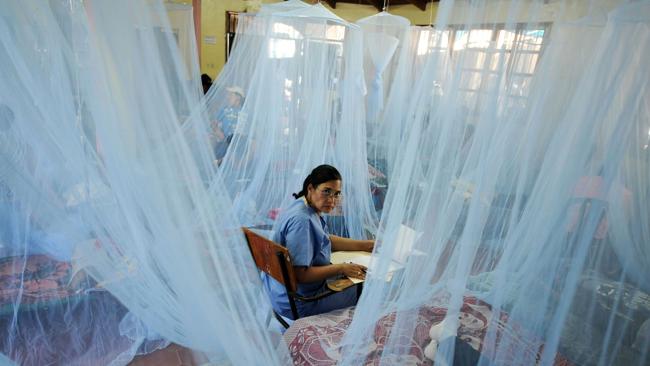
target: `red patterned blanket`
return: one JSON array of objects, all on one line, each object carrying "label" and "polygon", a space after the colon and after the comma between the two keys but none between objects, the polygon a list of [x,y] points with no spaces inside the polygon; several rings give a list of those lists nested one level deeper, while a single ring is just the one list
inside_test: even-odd
[{"label": "red patterned blanket", "polygon": [[71,263],[57,261],[45,255],[32,255],[24,257],[8,257],[0,259],[0,352],[20,365],[105,365],[133,347],[134,341],[120,334],[119,325],[127,311],[117,300],[106,291],[93,289],[93,281],[87,276],[80,276],[76,285]]},{"label": "red patterned blanket", "polygon": [[[333,312],[299,319],[288,329],[284,336],[295,365],[316,365],[320,366],[335,365],[341,357],[338,347],[353,317],[354,307]],[[432,325],[440,323],[446,315],[446,308],[438,305],[421,307],[416,310],[400,313],[400,317],[406,317],[416,324],[413,331],[409,331],[410,337],[399,336],[399,348],[408,350],[394,360],[387,360],[385,354],[383,362],[413,365],[432,365],[431,361],[424,356],[424,349],[430,342],[429,331]],[[457,336],[479,352],[484,351],[484,340],[493,315],[490,305],[474,297],[465,297],[460,313]],[[510,358],[525,352],[532,359],[539,359],[544,343],[534,341],[533,337],[520,328],[508,323],[508,315],[502,312],[496,322],[496,343],[508,340],[506,352],[501,349],[497,359],[492,359],[495,365],[512,364],[516,359]],[[381,318],[376,324],[371,344],[364,365],[379,365],[384,347],[390,336],[397,314],[392,313]],[[555,366],[569,366],[570,362],[558,354],[555,360]]]},{"label": "red patterned blanket", "polygon": [[70,285],[72,268],[69,263],[56,261],[44,255],[34,255],[26,257],[8,257],[0,260],[0,315],[19,303],[23,308],[53,300],[60,300],[73,296],[78,292]]}]

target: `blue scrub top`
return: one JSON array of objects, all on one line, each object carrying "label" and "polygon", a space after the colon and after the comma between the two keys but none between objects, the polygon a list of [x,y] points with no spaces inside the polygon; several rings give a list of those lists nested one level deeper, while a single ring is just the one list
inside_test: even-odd
[{"label": "blue scrub top", "polygon": [[[280,216],[276,230],[273,236],[273,241],[287,248],[291,256],[294,267],[303,267],[330,265],[331,243],[329,238],[328,229],[324,219],[306,204],[305,200],[301,198],[294,201]],[[263,280],[275,311],[286,317],[292,318],[288,297],[284,286],[269,276],[264,276]],[[326,284],[324,280],[312,283],[298,284],[298,294],[305,296],[312,296],[324,290]],[[297,301],[298,313],[302,313],[301,309],[314,305]]]},{"label": "blue scrub top", "polygon": [[218,121],[222,123],[222,131],[226,137],[233,135],[235,132],[239,114],[242,108],[228,106],[221,109],[218,113],[216,117]]}]

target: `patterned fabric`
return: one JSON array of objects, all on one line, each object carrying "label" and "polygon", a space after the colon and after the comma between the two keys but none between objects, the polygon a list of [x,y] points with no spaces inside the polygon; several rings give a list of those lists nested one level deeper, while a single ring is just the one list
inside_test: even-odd
[{"label": "patterned fabric", "polygon": [[[284,336],[295,365],[335,365],[340,358],[338,346],[352,320],[355,308],[349,308],[338,311],[300,319],[294,322]],[[416,310],[400,312],[399,319],[415,325],[413,330],[409,329],[407,337],[399,337],[399,347],[409,351],[392,360],[387,360],[385,355],[382,361],[395,364],[431,365],[432,361],[425,358],[424,349],[430,341],[429,332],[431,326],[440,323],[446,315],[446,309],[442,306],[444,298],[434,299],[434,305],[422,307]],[[515,354],[521,360],[522,353],[533,359],[539,360],[544,344],[535,341],[532,336],[519,327],[509,324],[507,315],[502,313],[496,323],[496,343],[504,346],[503,341],[508,340],[507,345],[501,348],[497,358],[490,357],[495,364],[512,364]],[[465,297],[459,318],[458,338],[468,343],[471,347],[480,352],[484,351],[484,339],[493,316],[490,305],[473,297]],[[377,323],[366,360],[364,365],[379,365],[384,346],[389,339],[393,326],[396,321],[396,313],[392,313],[381,318]],[[557,355],[554,365],[559,366],[572,365],[564,357]]]},{"label": "patterned fabric", "polygon": [[10,257],[0,260],[0,314],[12,308],[17,301],[21,306],[34,304],[52,300],[67,298],[75,295],[76,290],[69,286],[72,268],[69,263],[56,261],[44,255],[33,255],[25,258],[21,257]]},{"label": "patterned fabric", "polygon": [[[83,291],[93,286],[91,280],[85,276],[77,286],[72,280],[73,270],[70,263],[57,261],[45,255],[31,255],[26,257],[7,257],[0,259],[0,352],[12,360],[18,365],[107,365],[122,354],[130,359],[129,351],[135,344],[133,340],[121,335],[119,325],[127,311],[109,292],[101,290]],[[95,347],[101,345],[101,350]]]}]

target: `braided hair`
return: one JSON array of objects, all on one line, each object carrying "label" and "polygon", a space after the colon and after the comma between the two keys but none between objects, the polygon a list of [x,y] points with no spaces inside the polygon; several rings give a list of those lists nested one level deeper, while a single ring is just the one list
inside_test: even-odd
[{"label": "braided hair", "polygon": [[297,199],[306,195],[310,184],[314,187],[326,182],[334,180],[342,180],[341,176],[338,170],[334,167],[330,165],[323,164],[313,169],[311,173],[307,176],[303,183],[303,186],[301,191],[297,193],[293,193],[293,196]]}]

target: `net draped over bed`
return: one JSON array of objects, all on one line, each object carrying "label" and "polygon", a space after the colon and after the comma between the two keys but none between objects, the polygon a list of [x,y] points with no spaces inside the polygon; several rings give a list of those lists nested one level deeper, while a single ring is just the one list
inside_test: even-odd
[{"label": "net draped over bed", "polygon": [[224,184],[233,199],[236,213],[242,224],[249,226],[272,226],[279,214],[294,198],[290,195],[301,190],[303,181],[313,168],[321,164],[333,164],[341,173],[344,181],[341,205],[327,217],[330,228],[337,234],[361,239],[376,231],[377,217],[371,196],[367,163],[365,122],[362,33],[358,27],[337,17],[321,4],[310,6],[291,2],[263,7],[259,14],[240,14],[232,54],[207,95],[205,109],[209,119],[209,126],[185,126],[188,131],[204,130],[195,134],[199,139],[207,133],[215,155],[215,165],[219,165],[219,174],[213,185]]},{"label": "net draped over bed", "polygon": [[0,352],[17,365],[125,365],[137,354],[148,353],[174,342],[202,354],[204,361],[254,364],[287,362],[286,351],[279,335],[267,330],[271,309],[232,210],[232,203],[223,188],[210,189],[206,183],[212,160],[199,160],[201,147],[189,146],[180,125],[196,109],[201,95],[195,51],[181,53],[183,46],[195,50],[193,28],[182,28],[185,9],[168,9],[157,1],[48,1],[3,3],[0,24],[0,284]]},{"label": "net draped over bed", "polygon": [[[149,1],[52,1],[45,3],[4,3],[0,23],[0,327],[0,353],[18,364],[126,364],[135,355],[177,343],[218,364],[275,365],[319,360],[343,365],[450,364],[472,353],[453,341],[455,336],[479,353],[478,364],[530,364],[645,365],[650,359],[650,149],[650,4],[644,1],[440,0],[433,27],[367,28],[368,23],[391,22],[386,14],[353,25],[334,16],[325,7],[292,1],[263,6],[259,15],[241,15],[232,55],[204,101],[200,99],[196,62],[182,57],[180,38],[161,3]],[[360,238],[376,232],[377,243],[357,309],[299,320],[288,333],[289,349],[268,325],[273,315],[239,226],[271,226],[311,168],[325,162],[341,169],[344,191],[341,212],[327,218],[337,233]],[[373,206],[372,179],[383,176],[386,198]],[[303,352],[312,341],[314,353]]]},{"label": "net draped over bed", "polygon": [[[408,127],[390,183],[368,278],[352,321],[336,348],[342,365],[403,363],[414,355],[409,342],[423,337],[412,311],[433,306],[434,299],[447,299],[440,307],[447,311],[432,337],[424,337],[416,347],[422,350],[434,340],[433,360],[448,363],[466,356],[445,339],[452,337],[467,338],[463,332],[464,298],[472,294],[490,305],[492,314],[508,316],[505,325],[500,316],[490,318],[480,345],[480,364],[552,364],[560,357],[574,364],[647,364],[649,340],[648,254],[650,249],[648,220],[650,97],[648,68],[642,65],[650,56],[650,8],[647,3],[501,1],[439,2],[435,27],[437,45],[427,50],[427,63],[412,90],[401,124]],[[377,352],[377,328],[389,314],[395,317]],[[387,276],[392,261],[401,261],[404,267]],[[404,226],[412,230],[411,240],[403,240]]]}]

